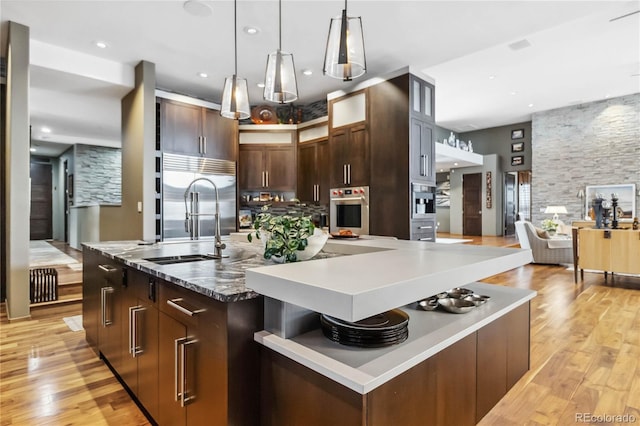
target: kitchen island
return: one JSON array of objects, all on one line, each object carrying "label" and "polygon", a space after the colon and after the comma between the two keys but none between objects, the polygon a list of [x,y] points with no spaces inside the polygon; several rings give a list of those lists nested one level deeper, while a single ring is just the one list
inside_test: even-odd
[{"label": "kitchen island", "polygon": [[[458,358],[462,364],[452,370],[474,394],[465,394],[472,424],[485,413],[528,368],[529,301],[536,293],[471,282],[530,262],[531,251],[378,239],[363,239],[345,242],[330,240],[316,260],[277,266],[261,257],[259,244],[227,240],[226,259],[159,264],[169,259],[212,251],[213,241],[140,245],[136,242],[120,242],[85,244],[85,325],[88,340],[122,378],[126,359],[136,353],[141,327],[150,321],[137,318],[137,309],[155,307],[159,325],[156,329],[158,343],[156,368],[161,374],[169,373],[165,384],[160,383],[155,408],[150,410],[146,401],[138,401],[161,424],[306,424],[315,417],[315,425],[337,420],[324,415],[336,411],[323,406],[319,413],[317,401],[356,401],[340,421],[353,418],[357,423],[368,417],[371,424],[384,424],[380,412],[396,412],[391,405],[399,382],[415,375],[416,369],[429,373],[430,394],[439,387],[437,370]],[[369,349],[344,347],[327,339],[318,331],[319,312],[352,322],[397,307],[409,314],[409,338],[404,342],[387,348]],[[463,315],[416,311],[411,303],[454,286],[465,285],[492,297],[491,301],[471,313]],[[495,367],[482,369],[505,377],[504,386],[488,386],[487,401],[477,400],[476,385],[487,380],[475,365],[487,357]],[[116,317],[122,318],[118,340],[125,342],[114,355],[102,340],[112,341],[102,330]],[[138,288],[130,304],[114,308],[114,292],[127,290],[114,275],[129,282],[128,288]],[[461,412],[453,407],[446,386],[437,403],[446,412]],[[484,346],[502,351],[500,356],[488,356]],[[419,400],[403,398],[402,411]],[[148,351],[138,358],[138,384],[144,375],[139,362]],[[129,273],[113,272],[110,262]],[[261,356],[253,339],[265,346]],[[99,329],[93,344],[90,329]],[[131,277],[139,277],[137,287]],[[166,408],[176,404],[177,410]]]}]

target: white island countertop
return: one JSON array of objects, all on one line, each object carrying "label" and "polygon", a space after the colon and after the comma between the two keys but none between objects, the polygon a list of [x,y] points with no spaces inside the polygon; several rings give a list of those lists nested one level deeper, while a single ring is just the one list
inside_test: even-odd
[{"label": "white island countertop", "polygon": [[325,246],[324,251],[345,253],[352,255],[272,266],[253,268],[246,270],[246,286],[263,295],[280,301],[349,321],[355,321],[408,304],[455,287],[464,285],[529,263],[533,260],[531,250],[452,244],[444,244],[388,239],[332,240]]}]

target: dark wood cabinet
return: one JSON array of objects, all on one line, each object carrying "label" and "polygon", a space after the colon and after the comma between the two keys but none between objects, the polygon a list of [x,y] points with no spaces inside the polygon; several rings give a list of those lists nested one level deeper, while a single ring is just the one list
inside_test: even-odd
[{"label": "dark wood cabinet", "polygon": [[90,250],[83,249],[83,281],[82,294],[83,298],[82,311],[82,315],[83,327],[85,331],[85,339],[93,351],[97,354],[99,354],[98,344],[99,340],[98,332],[100,325],[101,299],[102,272],[98,267],[102,256]]},{"label": "dark wood cabinet", "polygon": [[253,332],[259,330],[262,324],[261,299],[229,303],[222,303],[162,281],[160,288],[159,309],[159,387],[160,391],[158,423],[176,425],[222,425],[231,424],[258,425],[258,394],[259,390],[258,347],[253,341]]},{"label": "dark wood cabinet", "polygon": [[410,131],[410,178],[412,182],[417,182],[431,184],[435,185],[435,149],[433,135],[433,125],[424,121],[415,118],[411,118]]},{"label": "dark wood cabinet", "polygon": [[107,258],[102,258],[98,267],[102,274],[100,289],[100,312],[98,332],[98,347],[100,352],[113,368],[117,370],[121,367],[122,358],[121,347],[123,325],[122,316],[122,302],[124,294],[124,288],[127,284],[127,270],[121,265]]},{"label": "dark wood cabinet", "polygon": [[169,100],[162,99],[160,109],[160,127],[162,151],[186,155],[194,155],[233,161],[237,161],[237,121],[226,119],[220,116],[218,111],[190,104]]},{"label": "dark wood cabinet", "polygon": [[529,368],[529,302],[456,342],[364,395],[358,393],[294,361],[268,349],[262,351],[262,425],[296,424],[313,425],[334,424],[360,426],[365,424],[371,426],[432,424],[437,425],[475,425],[505,394]]},{"label": "dark wood cabinet", "polygon": [[296,185],[296,155],[294,146],[271,146],[247,144],[240,146],[239,157],[239,173],[238,181],[240,190],[254,190],[295,191]]},{"label": "dark wood cabinet", "polygon": [[329,161],[329,148],[328,139],[323,139],[318,141],[301,144],[298,145],[297,189],[297,198],[304,202],[313,202],[325,205],[329,204],[329,173],[328,169]]},{"label": "dark wood cabinet", "polygon": [[348,186],[369,186],[370,182],[370,153],[368,129],[366,124],[361,123],[340,128],[331,132],[329,140],[330,156],[330,183],[332,188]]}]

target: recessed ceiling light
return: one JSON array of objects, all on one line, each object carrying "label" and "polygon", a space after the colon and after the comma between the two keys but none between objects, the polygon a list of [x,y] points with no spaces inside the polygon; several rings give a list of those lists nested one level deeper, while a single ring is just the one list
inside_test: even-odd
[{"label": "recessed ceiling light", "polygon": [[247,34],[251,35],[255,35],[259,33],[259,29],[255,27],[247,26],[246,25],[243,29],[243,31]]},{"label": "recessed ceiling light", "polygon": [[51,129],[47,127],[42,127],[41,130],[44,133],[51,133]]},{"label": "recessed ceiling light", "polygon": [[265,86],[265,84],[263,83],[257,83],[257,86],[260,88],[264,88]]},{"label": "recessed ceiling light", "polygon": [[32,147],[30,148],[30,152],[36,152],[36,148]]},{"label": "recessed ceiling light", "polygon": [[490,75],[488,78],[491,80],[495,79],[497,77],[494,75]]},{"label": "recessed ceiling light", "polygon": [[204,17],[212,15],[212,10],[210,6],[198,0],[188,0],[183,3],[183,9],[191,15],[195,16]]},{"label": "recessed ceiling light", "polygon": [[527,107],[531,108],[535,105],[532,103],[531,103],[527,105],[529,106]]},{"label": "recessed ceiling light", "polygon": [[512,91],[511,90],[510,95],[515,95],[518,93],[516,91]]},{"label": "recessed ceiling light", "polygon": [[440,169],[440,172],[444,172],[444,169]]},{"label": "recessed ceiling light", "polygon": [[204,72],[200,72],[196,74],[198,75],[198,76],[202,78],[208,78],[208,74]]},{"label": "recessed ceiling light", "polygon": [[95,46],[101,49],[105,49],[109,46],[108,45],[106,42],[102,41],[97,41],[93,44],[95,44]]},{"label": "recessed ceiling light", "polygon": [[458,166],[458,163],[456,162],[455,161],[454,166]]},{"label": "recessed ceiling light", "polygon": [[313,74],[313,71],[309,69],[306,69],[302,71],[303,74],[307,76],[309,76]]}]

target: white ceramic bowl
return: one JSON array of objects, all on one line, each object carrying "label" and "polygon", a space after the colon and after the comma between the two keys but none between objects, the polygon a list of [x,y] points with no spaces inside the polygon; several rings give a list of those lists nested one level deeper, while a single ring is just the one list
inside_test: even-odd
[{"label": "white ceramic bowl", "polygon": [[318,228],[315,228],[313,236],[308,237],[308,244],[304,250],[296,252],[298,261],[302,261],[310,259],[320,252],[328,240],[329,234],[325,232]]}]

